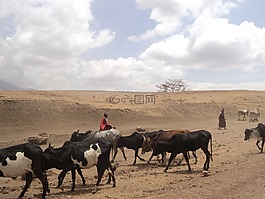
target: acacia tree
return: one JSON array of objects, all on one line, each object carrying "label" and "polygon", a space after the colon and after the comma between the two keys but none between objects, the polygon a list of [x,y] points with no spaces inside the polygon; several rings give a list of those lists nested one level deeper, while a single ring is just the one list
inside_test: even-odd
[{"label": "acacia tree", "polygon": [[160,90],[158,91],[165,92],[182,92],[186,90],[188,86],[188,84],[181,79],[168,79],[165,83],[159,84],[155,86]]}]

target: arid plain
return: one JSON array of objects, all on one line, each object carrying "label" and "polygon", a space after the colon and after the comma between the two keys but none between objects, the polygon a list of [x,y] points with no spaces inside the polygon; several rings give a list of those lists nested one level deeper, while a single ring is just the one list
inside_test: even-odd
[{"label": "arid plain", "polygon": [[[136,165],[132,165],[134,152],[126,148],[127,161],[125,161],[119,151],[116,161],[117,167],[116,173],[117,188],[105,184],[107,180],[105,176],[96,194],[91,193],[95,183],[96,168],[82,171],[86,177],[87,184],[82,187],[80,176],[77,177],[77,185],[75,193],[70,192],[71,184],[70,174],[68,174],[64,182],[63,190],[55,188],[59,171],[51,170],[47,173],[51,192],[46,198],[56,198],[60,199],[69,198],[92,198],[96,199],[107,198],[173,198],[186,199],[190,198],[215,199],[240,199],[251,198],[260,199],[265,198],[265,154],[261,154],[255,145],[255,141],[244,142],[244,129],[256,127],[258,122],[237,121],[237,110],[260,108],[261,112],[260,122],[265,124],[265,91],[190,91],[179,93],[148,93],[89,91],[0,91],[0,147],[2,148],[25,142],[29,136],[34,136],[40,133],[47,133],[51,144],[59,147],[64,142],[70,139],[71,134],[76,128],[81,131],[92,130],[98,130],[100,120],[104,112],[109,113],[109,122],[121,131],[122,135],[129,135],[138,127],[144,128],[148,131],[154,130],[185,129],[193,130],[204,129],[212,132],[213,142],[213,160],[210,164],[209,174],[206,178],[202,176],[202,169],[205,157],[201,150],[198,150],[198,164],[194,165],[191,158],[192,173],[188,173],[186,163],[178,167],[174,162],[166,174],[162,171],[165,169],[154,160],[149,164],[138,159]],[[19,179],[0,178],[0,198],[17,198],[25,182]],[[39,181],[35,178],[24,198],[40,197],[41,187]],[[218,130],[218,114],[224,107],[227,124],[227,130]],[[151,154],[149,153],[142,156],[147,160]],[[42,145],[43,150],[48,146]]]}]

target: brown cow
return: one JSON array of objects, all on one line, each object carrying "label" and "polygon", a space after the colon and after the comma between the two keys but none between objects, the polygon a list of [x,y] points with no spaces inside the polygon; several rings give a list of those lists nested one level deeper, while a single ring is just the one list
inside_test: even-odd
[{"label": "brown cow", "polygon": [[[152,132],[146,140],[144,140],[142,148],[142,154],[152,151],[155,147],[158,141],[165,140],[166,140],[170,139],[173,135],[177,134],[181,134],[191,132],[188,130],[177,129],[175,130],[169,130],[165,131],[161,130]],[[195,159],[194,165],[195,164],[197,163],[197,160],[196,151],[194,151],[192,152]],[[165,153],[162,153],[162,164],[166,163],[165,162]],[[153,152],[151,156],[149,159],[148,163],[150,163],[150,162],[154,155],[153,156]],[[179,164],[181,164],[181,163],[184,158],[182,157]]]}]

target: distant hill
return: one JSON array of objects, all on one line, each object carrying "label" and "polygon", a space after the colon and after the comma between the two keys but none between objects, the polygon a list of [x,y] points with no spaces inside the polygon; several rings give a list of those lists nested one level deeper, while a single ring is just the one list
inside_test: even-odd
[{"label": "distant hill", "polygon": [[0,80],[0,90],[26,90],[26,89],[12,84],[4,81],[2,80]]}]

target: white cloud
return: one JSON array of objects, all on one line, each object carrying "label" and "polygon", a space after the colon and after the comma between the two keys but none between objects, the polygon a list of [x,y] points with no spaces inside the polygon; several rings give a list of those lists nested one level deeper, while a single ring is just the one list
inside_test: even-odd
[{"label": "white cloud", "polygon": [[174,67],[151,61],[146,61],[144,62],[130,57],[128,58],[108,59],[104,60],[90,61],[88,62],[83,60],[80,67],[77,68],[75,72],[78,77],[79,81],[84,83],[83,88],[94,89],[98,88],[102,89],[113,90],[128,90],[139,91],[150,90],[154,90],[156,83],[163,83],[159,79],[169,79],[172,75],[179,77],[183,75],[181,70],[176,70]]},{"label": "white cloud", "polygon": [[229,24],[228,20],[223,18],[198,17],[196,21],[191,26],[189,32],[186,36],[179,34],[169,37],[166,40],[160,41],[149,46],[140,56],[143,59],[160,60],[164,60],[168,64],[175,63],[176,66],[182,66],[182,68],[204,68],[215,69],[236,68],[249,71],[254,71],[255,67],[265,63],[265,29],[258,28],[251,22],[244,22],[238,26],[233,24]]},{"label": "white cloud", "polygon": [[31,83],[31,85],[37,88],[56,88],[64,82],[67,88],[66,78],[67,74],[75,62],[77,62],[81,55],[88,50],[105,45],[114,39],[115,34],[108,29],[104,29],[97,32],[90,29],[90,22],[94,20],[90,8],[92,0],[82,0],[76,1],[68,0],[64,1],[56,0],[41,0],[37,1],[7,1],[8,3],[3,2],[4,8],[10,8],[11,11],[2,13],[2,19],[11,15],[15,28],[15,32],[11,35],[5,38],[0,38],[1,70],[0,79],[6,80],[11,79],[22,86]]},{"label": "white cloud", "polygon": [[176,33],[183,25],[182,21],[189,20],[193,21],[196,17],[201,16],[208,16],[215,17],[222,16],[225,14],[229,13],[230,9],[234,8],[240,0],[233,0],[229,1],[223,0],[202,0],[198,1],[190,0],[169,0],[165,1],[155,0],[136,0],[136,2],[140,8],[145,9],[151,9],[150,19],[154,20],[157,24],[155,28],[151,30],[149,30],[143,34],[139,36],[130,36],[128,40],[134,41],[151,39],[157,36],[164,36]]},{"label": "white cloud", "polygon": [[[168,79],[185,79],[189,77],[189,72],[207,71],[209,77],[213,71],[227,71],[222,74],[229,74],[229,71],[237,71],[242,74],[258,74],[265,63],[265,29],[256,27],[252,22],[245,21],[238,25],[233,24],[225,17],[237,4],[241,0],[170,0],[166,1],[154,0],[135,0],[140,9],[150,10],[150,19],[156,22],[156,26],[139,36],[133,35],[127,39],[143,42],[146,49],[139,53],[139,57],[124,57],[109,59],[89,60],[84,57],[97,47],[104,52],[102,47],[114,41],[117,35],[121,38],[120,33],[112,31],[110,27],[96,31],[91,28],[94,18],[91,11],[92,0],[67,1],[55,0],[0,1],[4,5],[0,6],[0,23],[10,26],[4,28],[7,32],[0,32],[0,79],[26,87],[33,87],[37,89],[93,89],[116,90],[149,91],[154,91],[156,84],[162,83]],[[231,83],[227,84],[202,82],[190,82],[191,88],[197,89],[242,88],[260,88],[265,85],[261,83]],[[115,44],[124,45],[124,50],[131,51],[123,41],[119,41],[111,46],[115,49]],[[136,47],[137,43],[132,44]]]}]

